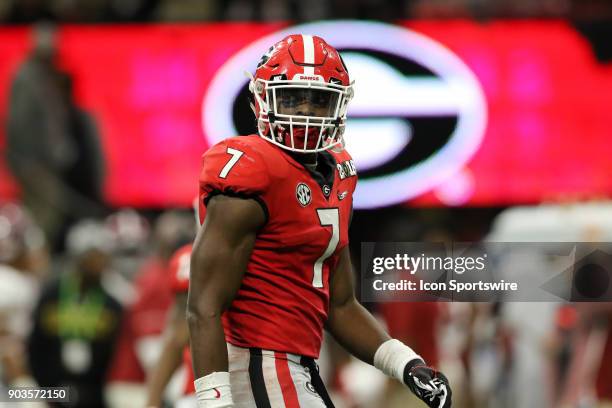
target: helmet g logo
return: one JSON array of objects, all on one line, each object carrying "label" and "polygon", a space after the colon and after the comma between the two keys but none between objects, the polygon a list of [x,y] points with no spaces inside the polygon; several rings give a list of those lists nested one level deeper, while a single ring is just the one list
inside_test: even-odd
[{"label": "helmet g logo", "polygon": [[211,144],[238,133],[252,133],[253,116],[246,102],[248,91],[247,81],[241,82],[236,80],[245,69],[253,70],[263,51],[288,34],[299,32],[319,35],[341,52],[355,83],[355,95],[349,108],[345,139],[348,148],[361,172],[354,198],[354,208],[372,208],[403,202],[433,189],[460,171],[479,148],[486,126],[486,101],[476,77],[456,55],[439,43],[423,35],[401,27],[381,23],[354,21],[331,21],[294,26],[255,41],[230,59],[219,71],[211,83],[202,105],[202,121],[205,134]]},{"label": "helmet g logo", "polygon": [[296,188],[296,197],[299,203],[304,207],[308,205],[311,201],[311,191],[309,187],[304,183],[299,183]]}]

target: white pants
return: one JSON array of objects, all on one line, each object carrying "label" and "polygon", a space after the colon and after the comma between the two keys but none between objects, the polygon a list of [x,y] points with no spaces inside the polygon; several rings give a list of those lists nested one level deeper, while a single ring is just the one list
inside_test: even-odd
[{"label": "white pants", "polygon": [[185,395],[179,398],[174,405],[174,408],[197,408],[198,406],[197,399],[195,395],[196,394],[188,394],[190,395]]},{"label": "white pants", "polygon": [[228,351],[230,378],[233,399],[236,408],[329,408],[333,407],[316,369],[314,361],[297,355],[258,349],[249,349],[237,347],[228,343]]}]

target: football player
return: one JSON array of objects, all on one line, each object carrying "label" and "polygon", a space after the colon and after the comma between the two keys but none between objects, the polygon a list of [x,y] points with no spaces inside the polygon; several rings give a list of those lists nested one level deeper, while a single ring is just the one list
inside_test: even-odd
[{"label": "football player", "polygon": [[[182,363],[187,375],[182,389],[181,396],[174,404],[174,408],[191,407],[195,405],[195,392],[193,380],[193,373],[191,359],[191,352],[189,348],[189,336],[185,312],[186,308],[189,283],[190,258],[192,249],[192,243],[182,246],[173,253],[169,262],[169,284],[174,296],[174,302],[169,312],[164,331],[164,338],[161,352],[155,365],[148,375],[146,408],[157,408],[163,406],[164,395],[167,387],[178,368]],[[198,211],[199,211],[198,200],[197,196],[194,201],[194,213],[197,227],[200,226]]]},{"label": "football player", "polygon": [[249,85],[252,96],[252,107],[257,119],[258,135],[227,138],[204,153],[200,178],[200,214],[203,224],[194,243],[188,301],[188,318],[198,407],[258,407],[333,407],[314,360],[318,357],[324,327],[352,354],[405,384],[429,407],[446,408],[451,407],[451,391],[446,377],[427,365],[414,350],[389,336],[355,298],[348,242],[348,230],[352,213],[352,195],[358,180],[351,156],[342,146],[348,104],[353,94],[353,88],[345,65],[339,53],[321,38],[309,35],[291,35],[276,44],[263,56]]},{"label": "football player", "polygon": [[155,408],[163,406],[163,398],[168,385],[182,361],[187,368],[187,378],[182,390],[182,397],[174,406],[193,406],[192,397],[195,391],[193,387],[193,372],[191,368],[191,355],[188,347],[189,341],[187,324],[185,314],[189,281],[189,273],[191,249],[191,243],[178,249],[172,256],[169,263],[170,281],[170,286],[174,294],[174,303],[171,307],[164,331],[164,340],[158,361],[149,374],[147,385],[147,400],[146,407]]}]

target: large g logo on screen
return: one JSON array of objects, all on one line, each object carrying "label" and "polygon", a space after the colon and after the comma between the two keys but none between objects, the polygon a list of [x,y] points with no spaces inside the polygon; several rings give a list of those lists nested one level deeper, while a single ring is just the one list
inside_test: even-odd
[{"label": "large g logo on screen", "polygon": [[351,78],[355,80],[355,96],[349,108],[349,117],[345,138],[349,152],[353,155],[360,178],[354,200],[355,208],[371,208],[400,203],[433,189],[460,171],[478,149],[486,128],[486,101],[476,77],[458,57],[442,45],[423,35],[401,27],[380,23],[352,21],[329,21],[293,26],[255,41],[228,60],[219,70],[209,86],[202,105],[202,120],[204,132],[210,144],[237,134],[255,133],[255,120],[247,102],[247,79],[243,76],[245,70],[253,71],[262,54],[274,43],[289,34],[304,33],[319,35],[341,52],[348,68]]}]

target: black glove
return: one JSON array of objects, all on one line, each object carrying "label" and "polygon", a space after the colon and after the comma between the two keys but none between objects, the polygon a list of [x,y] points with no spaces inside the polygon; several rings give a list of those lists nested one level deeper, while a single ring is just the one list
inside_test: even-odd
[{"label": "black glove", "polygon": [[451,398],[452,392],[448,380],[445,375],[425,365],[424,361],[417,359],[408,363],[404,369],[403,378],[404,382],[416,396],[424,402],[429,408],[451,408]]}]

